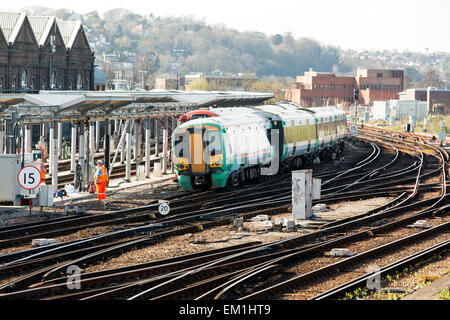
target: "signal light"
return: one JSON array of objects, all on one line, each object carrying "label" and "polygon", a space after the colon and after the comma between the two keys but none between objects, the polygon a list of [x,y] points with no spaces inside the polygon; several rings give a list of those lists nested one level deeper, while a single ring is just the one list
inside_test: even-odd
[{"label": "signal light", "polygon": [[359,89],[354,89],[354,93],[353,96],[355,101],[359,100]]}]

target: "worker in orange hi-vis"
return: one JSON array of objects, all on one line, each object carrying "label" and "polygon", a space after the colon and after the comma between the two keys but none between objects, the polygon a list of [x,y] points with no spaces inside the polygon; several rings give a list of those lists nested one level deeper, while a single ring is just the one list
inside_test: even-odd
[{"label": "worker in orange hi-vis", "polygon": [[108,175],[107,170],[103,165],[103,161],[98,159],[97,164],[97,168],[96,173],[94,177],[94,182],[96,186],[96,193],[97,191],[98,200],[106,200],[106,186],[108,182]]}]

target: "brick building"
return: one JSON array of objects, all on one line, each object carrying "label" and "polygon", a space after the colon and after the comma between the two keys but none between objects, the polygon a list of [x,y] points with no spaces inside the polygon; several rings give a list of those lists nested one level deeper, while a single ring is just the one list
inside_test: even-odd
[{"label": "brick building", "polygon": [[353,103],[353,92],[355,88],[360,90],[359,104],[369,105],[376,101],[384,101],[396,98],[398,93],[403,90],[403,78],[404,74],[403,70],[384,70],[358,69],[356,77],[342,77],[329,73],[316,72],[311,70],[303,75],[296,78],[296,89],[287,89],[285,92],[285,98],[306,107],[333,105],[339,104],[345,106]]},{"label": "brick building", "polygon": [[93,90],[94,80],[94,57],[80,21],[58,21],[55,17],[47,16],[28,16],[24,13],[18,13],[0,12],[0,92],[37,92],[41,89],[76,90]]}]

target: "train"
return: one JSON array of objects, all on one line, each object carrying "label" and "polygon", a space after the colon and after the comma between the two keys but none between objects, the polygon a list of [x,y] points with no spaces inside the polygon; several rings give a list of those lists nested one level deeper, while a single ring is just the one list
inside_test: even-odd
[{"label": "train", "polygon": [[214,108],[192,111],[180,117],[172,136],[173,163],[178,181],[183,190],[191,190],[199,188],[218,189],[229,187],[236,187],[247,180],[258,179],[305,166],[318,156],[323,158],[333,152],[342,152],[344,138],[348,136],[346,117],[345,112],[335,107],[304,108],[294,103],[280,102],[274,105],[264,105],[248,107],[224,108]]}]

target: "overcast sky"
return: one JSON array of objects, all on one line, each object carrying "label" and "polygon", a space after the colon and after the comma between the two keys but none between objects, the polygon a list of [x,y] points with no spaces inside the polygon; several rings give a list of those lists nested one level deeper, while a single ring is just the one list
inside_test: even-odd
[{"label": "overcast sky", "polygon": [[324,43],[351,49],[388,49],[409,50],[425,52],[425,48],[429,48],[430,52],[441,51],[450,52],[450,0],[284,0],[165,0],[83,0],[69,1],[41,0],[15,0],[2,3],[2,10],[18,10],[26,6],[39,6],[71,9],[79,13],[86,13],[96,9],[100,14],[110,9],[123,7],[141,15],[152,13],[156,16],[181,16],[194,15],[209,24],[223,23],[228,27],[244,31],[248,30],[259,31],[269,34],[292,32],[295,37],[309,37]]}]

